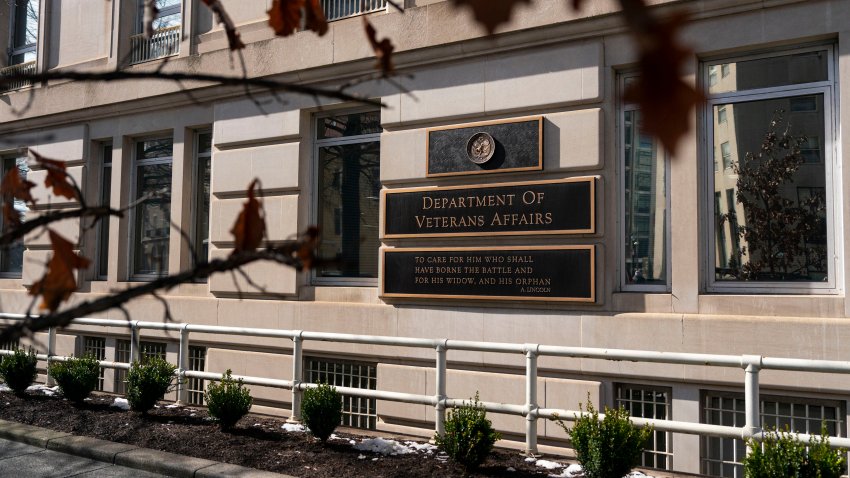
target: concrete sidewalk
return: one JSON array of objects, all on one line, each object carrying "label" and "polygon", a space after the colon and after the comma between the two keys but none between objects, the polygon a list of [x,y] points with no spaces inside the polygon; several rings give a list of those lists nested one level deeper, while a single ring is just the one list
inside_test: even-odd
[{"label": "concrete sidewalk", "polygon": [[165,476],[170,477],[205,478],[221,477],[236,478],[294,478],[288,475],[277,474],[240,466],[180,455],[92,438],[75,436],[70,434],[12,422],[0,420],[0,448],[0,476],[15,476],[19,478],[38,477],[137,477],[144,478]]}]

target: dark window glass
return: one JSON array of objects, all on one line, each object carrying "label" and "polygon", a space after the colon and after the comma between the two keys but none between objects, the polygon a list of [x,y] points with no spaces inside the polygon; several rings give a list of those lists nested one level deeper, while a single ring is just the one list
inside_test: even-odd
[{"label": "dark window glass", "polygon": [[380,121],[380,111],[350,114],[343,114],[322,118],[319,123],[318,139],[340,138],[344,137],[380,133],[382,132]]},{"label": "dark window glass", "polygon": [[730,72],[717,80],[716,66],[709,66],[709,93],[713,94],[738,91],[750,89],[784,86],[828,80],[828,55],[826,50],[810,52],[756,59],[723,64],[721,69]]},{"label": "dark window glass", "polygon": [[[98,228],[98,276],[105,279],[108,274],[109,230],[110,217],[104,217],[99,221]],[[112,145],[104,145],[102,151],[102,172],[100,193],[100,204],[106,206],[110,206],[112,170]]]},{"label": "dark window glass", "polygon": [[169,249],[172,166],[171,162],[172,140],[170,138],[142,141],[137,143],[135,194],[136,201],[145,196],[149,197],[134,209],[134,234],[133,275],[162,275],[167,274]]},{"label": "dark window glass", "polygon": [[[8,275],[20,276],[22,270],[24,246],[21,240],[10,245],[5,249],[0,250],[0,273],[4,273]],[[2,174],[4,177],[6,173],[13,168],[17,168],[21,178],[25,180],[30,169],[26,157],[20,157],[18,158],[4,158],[2,161]],[[14,199],[13,206],[15,211],[19,214],[21,222],[25,221],[26,214],[30,211],[24,200],[18,199]]]},{"label": "dark window glass", "polygon": [[205,262],[208,258],[209,226],[211,171],[211,133],[200,133],[197,140],[198,148],[196,161],[197,173],[197,183],[195,202],[195,251],[199,258]]}]

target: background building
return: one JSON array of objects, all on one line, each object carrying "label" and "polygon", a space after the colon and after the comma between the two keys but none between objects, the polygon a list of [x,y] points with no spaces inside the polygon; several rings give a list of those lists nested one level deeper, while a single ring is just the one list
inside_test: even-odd
[{"label": "background building", "polygon": [[[366,14],[380,33],[394,40],[401,92],[394,83],[373,79],[351,89],[381,100],[383,109],[286,94],[284,102],[262,95],[260,107],[239,88],[146,81],[95,84],[61,81],[16,87],[0,96],[0,154],[4,171],[16,166],[38,181],[45,171],[28,169],[16,144],[64,161],[90,197],[121,207],[152,190],[167,189],[168,195],[94,230],[69,220],[58,228],[96,262],[83,278],[77,298],[92,297],[190,265],[193,248],[214,258],[228,255],[235,245],[229,232],[253,177],[262,178],[269,241],[283,241],[317,223],[325,233],[320,253],[343,258],[342,265],[301,273],[269,263],[246,268],[260,291],[239,276],[219,275],[204,283],[185,284],[164,295],[176,320],[192,323],[369,334],[653,350],[850,360],[845,232],[850,224],[844,191],[850,184],[841,156],[850,123],[850,88],[843,84],[850,65],[850,5],[844,0],[691,0],[654,2],[660,14],[686,8],[694,19],[682,32],[696,54],[685,63],[684,79],[705,86],[709,98],[674,158],[640,131],[640,110],[618,98],[636,69],[636,50],[611,2],[588,2],[578,14],[563,0],[540,0],[518,12],[492,39],[463,12],[440,0],[405,0],[403,14],[377,2],[324,1],[331,29],[323,38],[309,31],[277,39],[265,21],[270,2],[222,0],[243,33],[248,74],[332,87],[373,72],[374,60],[357,15]],[[574,235],[493,236],[474,239],[478,246],[596,245],[595,301],[588,303],[380,298],[380,248],[470,245],[469,238],[382,239],[380,191],[423,186],[460,186],[581,176],[596,177],[595,233]],[[198,0],[162,0],[153,39],[142,37],[136,0],[18,0],[0,9],[0,41],[7,42],[6,68],[100,71],[121,67],[136,71],[165,70],[234,73],[225,35]],[[540,359],[540,406],[573,409],[589,395],[595,403],[627,406],[634,415],[740,426],[744,413],[739,370],[549,358]],[[806,135],[802,162],[780,186],[787,208],[801,208],[809,197],[823,197],[813,214],[820,228],[774,254],[795,257],[793,270],[740,276],[741,266],[760,257],[740,231],[748,225],[732,165],[759,148],[775,110],[782,109],[794,135]],[[541,115],[543,171],[440,177],[427,177],[427,129]],[[405,352],[386,347],[307,343],[304,379],[403,392],[433,393],[433,351]],[[761,376],[763,423],[816,432],[824,420],[831,433],[847,436],[847,377],[768,372]],[[198,336],[190,349],[194,369],[291,379],[291,361],[277,341]],[[524,357],[453,351],[448,386],[453,397],[481,395],[482,400],[522,403]],[[740,476],[741,441],[657,433],[645,465],[722,476]],[[0,257],[0,304],[5,312],[24,311],[28,305],[27,287],[40,277],[51,246],[46,235],[35,235]],[[347,424],[430,435],[433,413],[424,406],[347,398]],[[59,353],[93,352],[105,359],[129,360],[129,342],[122,330],[76,326],[59,336]],[[287,414],[289,395],[255,387],[255,410]],[[143,351],[177,361],[175,336],[145,334]],[[151,297],[127,305],[133,320],[163,320],[163,304]],[[509,437],[523,433],[524,418],[496,416],[493,423]],[[541,443],[563,443],[563,431],[540,421]],[[38,208],[73,205],[41,189]],[[121,392],[122,375],[106,370],[103,390]],[[169,227],[169,219],[190,233],[192,247]],[[122,320],[120,310],[104,316]]]}]

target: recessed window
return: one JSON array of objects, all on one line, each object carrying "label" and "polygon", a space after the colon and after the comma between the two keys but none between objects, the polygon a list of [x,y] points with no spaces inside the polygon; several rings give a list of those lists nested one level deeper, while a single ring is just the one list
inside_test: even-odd
[{"label": "recessed window", "polygon": [[[23,261],[24,243],[19,240],[5,248],[0,248],[0,275],[7,277],[21,277]],[[2,178],[13,168],[17,168],[21,179],[26,179],[27,175],[30,170],[26,156],[20,157],[7,157],[0,159],[2,162]],[[21,222],[25,221],[29,208],[24,200],[15,198],[13,202],[13,206],[14,212],[18,214]],[[5,220],[1,220],[0,231],[5,227]]]},{"label": "recessed window", "polygon": [[336,259],[335,264],[322,266],[316,270],[316,282],[359,283],[372,284],[378,273],[378,251],[380,244],[378,238],[380,179],[380,111],[370,111],[361,113],[339,114],[317,118],[316,155],[317,187],[316,221],[323,233],[318,253],[322,257]]},{"label": "recessed window", "polygon": [[[644,418],[671,420],[671,392],[669,388],[624,384],[617,384],[615,405],[626,409],[630,416]],[[672,465],[671,433],[657,430],[652,432],[649,440],[646,444],[641,459],[640,466],[661,469],[670,469]]]},{"label": "recessed window", "polygon": [[[828,219],[832,214],[832,155],[828,146],[833,136],[830,104],[833,93],[828,64],[831,49],[824,48],[805,52],[746,59],[728,64],[733,66],[722,88],[710,89],[711,118],[709,136],[714,153],[715,173],[708,178],[713,197],[710,225],[714,246],[708,249],[711,259],[708,282],[709,291],[748,290],[754,292],[802,292],[834,288],[832,225]],[[797,191],[822,191],[821,195],[801,197]],[[823,242],[812,242],[814,236],[824,238]],[[709,65],[705,74],[711,76]],[[716,170],[719,162],[723,170]]]},{"label": "recessed window", "polygon": [[144,6],[145,0],[138,0],[136,26],[136,34],[131,37],[131,48],[130,57],[131,63],[138,63],[168,56],[175,55],[179,52],[181,37],[182,11],[181,12],[182,0],[155,0],[156,15],[152,22],[153,33],[149,39],[144,35]]},{"label": "recessed window", "polygon": [[[83,338],[83,355],[89,355],[100,361],[105,360],[105,338],[101,337],[85,336]],[[100,391],[104,391],[104,368],[100,366],[96,390]]]},{"label": "recessed window", "polygon": [[[204,405],[205,380],[198,378],[187,378],[188,403],[194,405]],[[206,347],[189,346],[189,371],[205,372]]]},{"label": "recessed window", "polygon": [[[667,221],[667,160],[657,143],[651,136],[641,132],[641,114],[635,105],[623,105],[620,119],[622,166],[623,242],[621,261],[623,272],[621,277],[623,290],[650,291],[666,291],[668,286]],[[625,77],[624,84],[632,77]]]},{"label": "recessed window", "polygon": [[[802,398],[764,396],[760,403],[761,427],[766,428],[787,429],[795,433],[804,433],[820,435],[822,425],[830,436],[846,436],[845,425],[845,412],[842,402],[836,401]],[[744,478],[742,460],[745,455],[745,443],[739,439],[705,436],[701,438],[701,473],[708,475],[729,478]],[[702,411],[703,423],[714,425],[742,427],[745,423],[745,402],[742,395],[733,393],[707,392],[703,394]]]},{"label": "recessed window", "polygon": [[[139,354],[140,360],[144,361],[146,359],[155,357],[164,360],[166,359],[166,343],[150,342],[141,341],[139,344],[140,348]],[[131,357],[131,345],[130,340],[116,339],[115,362],[130,363]],[[115,369],[114,380],[114,387],[113,391],[118,394],[126,394],[126,386],[127,370],[123,369]]]},{"label": "recessed window", "polygon": [[[306,381],[312,383],[325,383],[333,386],[376,390],[376,368],[375,364],[370,364],[312,358],[305,358],[304,376]],[[376,409],[376,399],[343,395],[343,413],[341,425],[355,428],[376,429],[377,414]]]},{"label": "recessed window", "polygon": [[142,279],[165,275],[168,271],[172,172],[172,150],[173,146],[171,137],[137,141],[135,145],[134,190],[134,201],[141,201],[133,210],[133,217],[131,277]]},{"label": "recessed window", "polygon": [[16,0],[10,2],[12,19],[9,51],[9,65],[15,65],[36,62],[39,27],[39,0]]},{"label": "recessed window", "polygon": [[209,227],[211,183],[211,157],[212,133],[208,131],[196,133],[195,182],[195,194],[193,207],[194,223],[194,250],[200,260],[204,262],[208,260],[209,248]]},{"label": "recessed window", "polygon": [[[100,218],[97,227],[97,278],[101,280],[105,280],[108,274],[109,252],[109,236],[110,216]],[[102,206],[110,206],[112,171],[112,144],[103,144],[100,146],[101,158],[100,195],[99,199]]]}]

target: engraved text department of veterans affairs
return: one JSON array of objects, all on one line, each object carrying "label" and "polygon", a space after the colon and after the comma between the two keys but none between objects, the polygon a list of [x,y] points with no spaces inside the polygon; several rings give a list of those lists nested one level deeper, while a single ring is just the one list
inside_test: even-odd
[{"label": "engraved text department of veterans affairs", "polygon": [[439,188],[417,188],[383,191],[385,221],[384,237],[449,236],[464,236],[501,234],[506,235],[529,234],[577,234],[594,232],[594,191],[595,179],[590,177],[555,180]]}]

